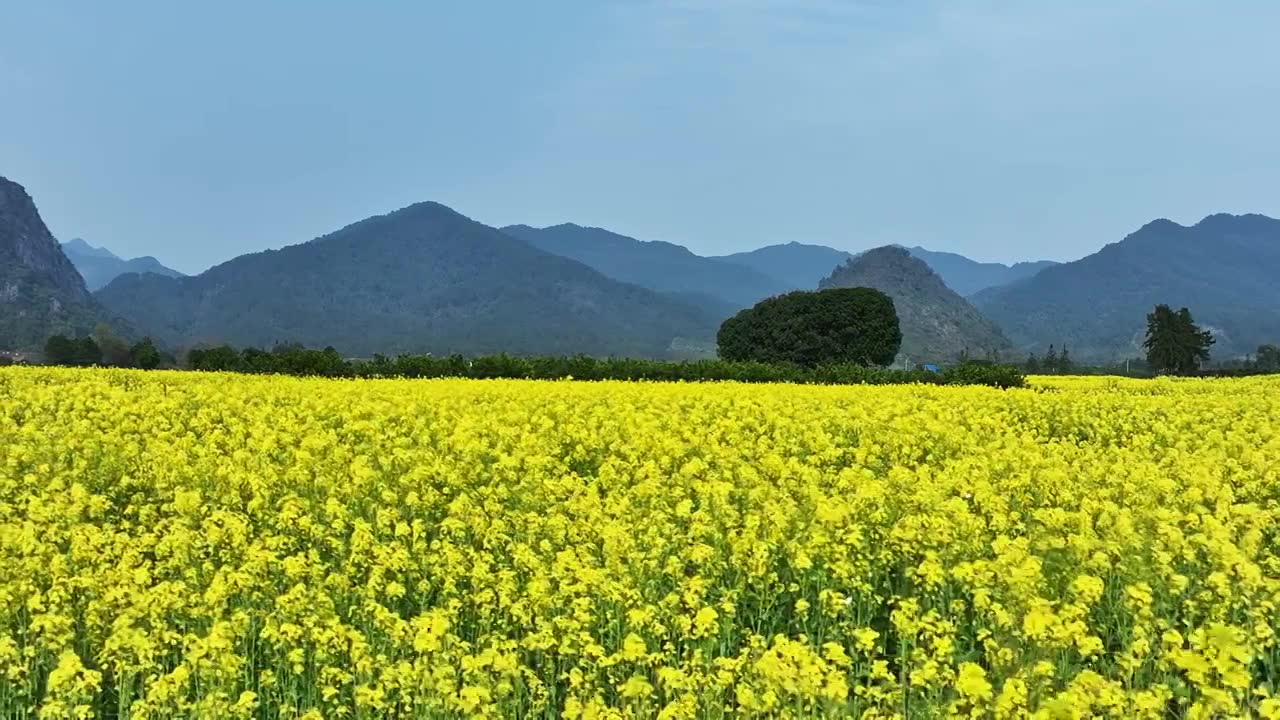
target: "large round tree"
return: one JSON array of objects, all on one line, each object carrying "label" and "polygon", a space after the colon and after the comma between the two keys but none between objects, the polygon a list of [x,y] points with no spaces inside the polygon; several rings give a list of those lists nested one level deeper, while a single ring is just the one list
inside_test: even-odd
[{"label": "large round tree", "polygon": [[734,361],[783,362],[809,367],[832,363],[854,363],[864,365],[889,365],[899,350],[902,339],[898,318],[891,298],[878,290],[858,287],[794,292],[766,299],[728,319],[721,326],[716,338],[721,358]]}]

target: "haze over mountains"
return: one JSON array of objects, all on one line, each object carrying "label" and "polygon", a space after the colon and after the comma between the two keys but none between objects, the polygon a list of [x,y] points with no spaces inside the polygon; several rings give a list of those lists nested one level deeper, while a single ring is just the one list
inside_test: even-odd
[{"label": "haze over mountains", "polygon": [[640,285],[659,292],[669,293],[706,306],[712,311],[723,312],[749,306],[763,298],[792,289],[769,274],[741,265],[696,255],[683,246],[661,241],[642,241],[605,230],[566,223],[544,228],[516,225],[504,227],[503,231],[548,252],[579,261],[614,279]]},{"label": "haze over mountains", "polygon": [[[995,263],[980,263],[955,254],[888,246],[854,254],[824,246],[792,242],[722,257],[701,257],[680,246],[662,242],[646,242],[600,229],[564,224],[541,229],[516,224],[502,229],[545,250],[577,259],[616,279],[639,284],[656,291],[678,293],[724,318],[734,310],[783,291],[824,287],[874,287],[894,298],[904,336],[901,357],[931,362],[950,362],[966,352],[976,356],[1008,356],[1012,346],[999,330],[952,287],[976,290],[1022,278],[1054,263],[1020,263],[1012,267]],[[947,268],[952,276],[947,282],[920,257],[928,257]],[[712,303],[697,301],[711,295]]]},{"label": "haze over mountains", "polygon": [[772,245],[749,251],[720,256],[715,259],[743,266],[770,275],[785,285],[787,290],[808,290],[816,288],[819,281],[828,276],[832,270],[854,256],[850,253],[825,246],[793,242]]},{"label": "haze over mountains", "polygon": [[[830,274],[832,269],[857,256],[857,254],[820,245],[791,242],[718,257],[719,259],[749,267],[770,275],[787,284],[787,289],[811,289]],[[963,296],[968,296],[985,289],[1011,283],[1030,276],[1042,269],[1057,264],[1051,261],[1022,262],[1011,265],[979,262],[958,254],[932,251],[918,246],[906,248],[910,254],[924,261],[953,290]]]},{"label": "haze over mountains", "polygon": [[1040,352],[1051,343],[1068,343],[1075,358],[1097,361],[1139,355],[1145,328],[1145,315],[1156,303],[1190,307],[1197,322],[1215,333],[1214,357],[1224,358],[1253,352],[1260,344],[1280,341],[1280,221],[1260,215],[1215,214],[1188,228],[1166,219],[1154,220],[1123,239],[1079,260],[1045,269],[1032,277],[1004,287],[988,289],[974,297],[975,304],[1004,330],[1020,349]]},{"label": "haze over mountains", "polygon": [[1032,276],[1044,269],[1059,263],[1047,260],[1016,263],[1012,265],[990,262],[980,262],[956,253],[931,251],[917,246],[908,248],[911,255],[923,261],[946,282],[950,288],[960,295],[968,297],[986,289],[1007,285]]},{"label": "haze over mountains", "polygon": [[92,292],[106,285],[117,276],[128,273],[152,273],[173,277],[179,277],[183,274],[160,263],[156,258],[149,256],[127,259],[122,259],[106,248],[92,246],[80,238],[76,238],[62,244],[63,251],[82,276],[88,289]]},{"label": "haze over mountains", "polygon": [[[1258,215],[1212,215],[1189,227],[1160,219],[1074,263],[992,264],[919,248],[886,247],[855,254],[819,245],[791,242],[721,257],[703,257],[673,243],[640,241],[608,230],[565,224],[540,229],[517,224],[498,231],[430,201],[364,220],[307,243],[238,257],[195,276],[184,277],[147,257],[128,261],[77,239],[59,247],[23,187],[0,178],[0,349],[36,349],[52,333],[85,334],[105,321],[127,336],[151,335],[173,348],[205,343],[269,346],[283,341],[335,347],[349,356],[408,352],[621,355],[662,357],[713,352],[717,325],[738,309],[781,291],[853,284],[883,289],[896,299],[905,334],[903,354],[921,362],[946,362],[962,351],[1015,357],[1066,344],[1078,360],[1109,361],[1138,354],[1147,312],[1157,303],[1187,306],[1216,337],[1215,358],[1231,358],[1280,339],[1280,221]],[[109,282],[91,296],[82,275]]]},{"label": "haze over mountains", "polygon": [[576,261],[548,253],[436,203],[426,202],[358,222],[307,243],[242,256],[195,276],[178,278],[131,274],[118,277],[97,294],[104,304],[171,346],[213,341],[260,346],[293,341],[316,347],[331,345],[345,354],[367,356],[377,353],[486,354],[490,353],[664,356],[679,338],[711,338],[720,320],[699,308],[639,286],[615,281]]},{"label": "haze over mountains", "polygon": [[[833,270],[861,256],[825,246],[792,242],[726,256],[702,257],[682,246],[666,242],[639,240],[599,228],[588,228],[569,223],[542,228],[514,224],[501,230],[551,253],[575,259],[616,280],[637,284],[693,303],[723,318],[764,298],[795,289],[814,290],[831,275]],[[902,251],[923,261],[912,268],[936,272],[936,283],[946,286],[921,293],[913,286],[909,302],[952,304],[956,300],[942,297],[942,291],[967,294],[1027,277],[1053,262],[1019,263],[1013,266],[996,263],[981,263],[953,253],[939,253],[916,247]],[[954,334],[936,344],[918,344],[921,348],[938,349],[954,355],[966,346],[953,335],[979,326],[962,323],[948,331]],[[1002,338],[997,342],[982,331],[969,338],[974,347],[1009,349],[1009,342]],[[887,287],[901,278],[884,283]]]}]

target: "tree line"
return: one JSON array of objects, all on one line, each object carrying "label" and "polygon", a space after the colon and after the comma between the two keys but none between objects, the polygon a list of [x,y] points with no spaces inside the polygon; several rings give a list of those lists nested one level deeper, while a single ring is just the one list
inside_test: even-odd
[{"label": "tree line", "polygon": [[[725,321],[718,336],[719,360],[669,361],[579,356],[551,357],[487,356],[479,357],[415,355],[346,359],[334,348],[312,349],[296,344],[281,344],[270,350],[226,345],[190,348],[182,365],[192,370],[324,377],[526,379],[777,382],[807,384],[894,384],[909,383],[985,385],[1002,388],[1025,386],[1025,376],[1015,366],[967,359],[941,370],[920,368],[913,370],[886,369],[899,350],[902,336],[892,300],[882,292],[865,288],[844,288],[809,292],[801,291],[767,299]],[[106,365],[146,368],[176,365],[176,359],[163,357],[149,338],[129,347],[103,325],[90,337],[72,338],[53,336],[46,345],[46,359],[54,365]]]},{"label": "tree line", "polygon": [[191,370],[349,378],[431,378],[658,381],[823,384],[888,384],[983,385],[1002,388],[1025,386],[1025,377],[1013,366],[974,361],[938,371],[885,369],[852,363],[832,363],[803,366],[796,363],[716,360],[670,361],[580,356],[557,356],[525,357],[505,355],[470,357],[455,355],[440,357],[428,355],[375,356],[370,359],[344,359],[332,348],[317,350],[294,346],[282,346],[272,350],[222,346],[190,350],[186,360]]},{"label": "tree line", "polygon": [[[45,342],[44,355],[46,363],[54,365],[87,367],[99,365],[148,369],[157,369],[167,359],[149,336],[131,345],[119,337],[106,324],[100,324],[91,335],[72,337],[60,334],[53,335]],[[174,359],[169,356],[170,365]]]},{"label": "tree line", "polygon": [[[793,292],[767,299],[723,322],[717,338],[721,359],[767,362],[784,362],[810,367],[822,363],[850,362],[862,365],[889,365],[900,350],[902,337],[893,301],[883,293],[866,287]],[[1077,365],[1067,346],[1050,345],[1042,357],[1032,352],[1017,369],[1026,374],[1094,374],[1220,376],[1280,372],[1280,348],[1273,344],[1259,347],[1254,360],[1243,363],[1226,363],[1215,369],[1207,369],[1214,338],[1211,332],[1198,327],[1187,307],[1176,310],[1162,303],[1148,314],[1143,358],[1106,367]],[[966,352],[959,359],[962,364],[971,364]]]},{"label": "tree line", "polygon": [[1273,344],[1260,345],[1252,357],[1219,361],[1210,367],[1211,349],[1215,342],[1212,332],[1197,326],[1189,309],[1184,307],[1175,311],[1170,306],[1162,304],[1154,307],[1147,317],[1147,327],[1143,344],[1143,355],[1105,365],[1084,365],[1073,362],[1066,345],[1059,353],[1052,344],[1044,356],[1030,355],[1020,368],[1028,374],[1054,374],[1125,375],[1133,377],[1149,377],[1160,375],[1222,377],[1280,373],[1280,346]]},{"label": "tree line", "polygon": [[[281,344],[270,350],[223,346],[193,348],[187,352],[182,366],[196,370],[334,377],[440,377],[619,380],[658,380],[823,383],[889,383],[978,384],[1006,387],[1022,387],[1025,374],[1232,375],[1280,372],[1280,346],[1262,345],[1253,359],[1214,370],[1205,370],[1215,338],[1195,323],[1188,309],[1157,305],[1147,317],[1145,357],[1113,367],[1078,366],[1065,344],[1059,351],[1053,344],[1042,357],[1032,353],[1021,366],[965,357],[946,369],[887,370],[901,347],[902,335],[892,298],[870,288],[841,288],[816,291],[798,291],[768,298],[724,321],[717,336],[719,359],[677,362],[613,358],[488,356],[482,357],[407,355],[357,360],[343,358],[334,348],[310,349],[297,344]],[[105,365],[148,369],[179,366],[177,358],[161,351],[148,337],[130,346],[102,324],[90,337],[52,336],[44,346],[47,363],[74,366]]]},{"label": "tree line", "polygon": [[1043,357],[1038,357],[1033,351],[1023,364],[1023,369],[1029,374],[1052,374],[1067,375],[1072,374],[1076,369],[1076,365],[1070,356],[1068,347],[1064,344],[1060,353],[1055,349],[1055,345],[1051,344]]}]

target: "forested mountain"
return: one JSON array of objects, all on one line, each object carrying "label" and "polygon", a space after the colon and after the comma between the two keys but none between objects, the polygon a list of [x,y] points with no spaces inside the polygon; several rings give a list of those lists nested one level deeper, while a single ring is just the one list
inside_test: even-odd
[{"label": "forested mountain", "polygon": [[[705,351],[722,319],[763,298],[796,288],[871,286],[895,298],[904,333],[903,354],[915,361],[949,361],[963,350],[978,356],[1010,350],[1042,352],[1048,345],[1067,346],[1078,361],[1104,361],[1139,354],[1146,314],[1156,303],[1190,307],[1197,321],[1215,334],[1214,356],[1223,360],[1280,340],[1280,221],[1260,215],[1211,215],[1190,228],[1160,219],[1083,259],[1068,263],[979,263],[953,253],[886,247],[856,255],[820,245],[789,243],[721,257],[702,257],[669,242],[644,242],[599,229],[567,224],[541,229],[518,225],[499,230],[477,223],[437,203],[423,203],[362,221],[307,243],[239,257],[194,277],[184,277],[150,258],[127,260],[77,239],[59,246],[24,188],[0,177],[0,349],[37,349],[50,334],[83,335],[105,320],[127,335],[151,334],[170,346],[212,342],[265,346],[286,342],[335,347],[351,356],[402,352],[630,355],[653,357]],[[92,296],[82,275],[94,286],[111,280]],[[972,305],[959,295],[972,291]]]},{"label": "forested mountain", "polygon": [[1044,268],[1056,265],[1053,261],[1018,262],[1012,265],[990,262],[980,262],[955,253],[933,251],[918,246],[907,248],[912,255],[922,260],[943,279],[947,285],[961,295],[967,297],[986,289],[1010,284],[1034,275]]},{"label": "forested mountain", "polygon": [[[735,310],[781,292],[798,289],[813,289],[837,267],[858,255],[821,245],[790,242],[722,256],[701,257],[683,246],[666,242],[642,241],[605,230],[569,224],[541,228],[513,224],[502,230],[551,253],[580,261],[610,277],[674,295],[726,317]],[[916,246],[908,251],[928,264],[955,292],[965,295],[1025,278],[1054,263],[1047,261],[1018,263],[1011,266],[998,263],[981,263],[957,254],[932,251]]]},{"label": "forested mountain", "polygon": [[505,227],[503,231],[548,252],[579,261],[614,279],[639,285],[661,292],[676,294],[714,310],[723,309],[726,315],[739,308],[751,305],[764,298],[790,289],[770,275],[733,263],[697,255],[681,245],[659,241],[642,241],[602,229],[568,223],[544,228],[516,225]]},{"label": "forested mountain", "polygon": [[1048,268],[1016,284],[982,292],[973,299],[1021,348],[1039,351],[1051,343],[1068,344],[1076,359],[1107,360],[1139,354],[1147,315],[1157,303],[1190,308],[1198,324],[1215,332],[1214,358],[1251,352],[1259,345],[1280,339],[1280,221],[1265,216],[1216,214],[1188,228],[1163,218],[1149,223],[1124,239],[1080,260]]},{"label": "forested mountain", "polygon": [[347,355],[399,352],[628,355],[662,357],[677,338],[711,339],[720,320],[698,308],[636,285],[615,281],[581,263],[545,252],[512,236],[469,219],[440,204],[426,201],[383,216],[372,217],[306,243],[238,257],[195,276],[178,278],[133,274],[120,276],[97,293],[102,302],[169,344],[183,345],[206,341],[265,346],[292,341],[315,347],[331,345]]},{"label": "forested mountain", "polygon": [[[812,289],[818,281],[828,276],[835,267],[859,255],[824,246],[793,242],[784,244],[768,246],[752,251],[723,256],[718,259],[737,263],[771,275],[791,289]],[[933,251],[920,247],[906,248],[914,256],[924,261],[952,289],[966,297],[981,290],[1018,281],[1054,264],[1050,261],[1022,262],[1011,265],[978,262],[959,254]]]},{"label": "forested mountain", "polygon": [[750,251],[721,256],[717,259],[742,265],[771,276],[790,290],[812,290],[837,267],[855,256],[851,253],[820,245],[790,242],[785,244],[770,245]]},{"label": "forested mountain", "polygon": [[910,363],[942,363],[955,361],[963,352],[978,357],[1007,354],[1011,345],[997,327],[966,300],[953,290],[922,260],[913,256],[904,247],[886,246],[868,251],[840,266],[819,284],[819,288],[867,287],[879,290],[893,299],[903,337],[899,358]]},{"label": "forested mountain", "polygon": [[152,273],[173,277],[179,277],[183,274],[160,263],[156,258],[149,256],[127,259],[122,259],[107,249],[90,245],[82,239],[77,238],[62,244],[63,251],[82,276],[88,289],[94,291],[106,285],[117,276],[128,273]]},{"label": "forested mountain", "polygon": [[48,336],[55,333],[86,334],[106,317],[89,293],[82,279],[44,223],[31,197],[22,186],[0,176],[0,349],[29,350],[41,348]]}]

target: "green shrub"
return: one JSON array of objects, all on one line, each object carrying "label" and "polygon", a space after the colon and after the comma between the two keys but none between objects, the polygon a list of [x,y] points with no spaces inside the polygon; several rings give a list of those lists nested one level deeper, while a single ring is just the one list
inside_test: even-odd
[{"label": "green shrub", "polygon": [[716,335],[720,358],[730,361],[756,361],[768,363],[788,363],[810,368],[832,363],[885,366],[891,363],[900,348],[902,336],[892,299],[880,291],[868,288],[840,288],[815,291],[797,291],[766,299],[724,321]]}]

